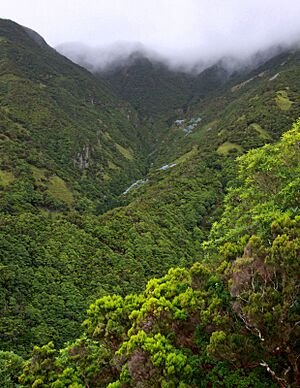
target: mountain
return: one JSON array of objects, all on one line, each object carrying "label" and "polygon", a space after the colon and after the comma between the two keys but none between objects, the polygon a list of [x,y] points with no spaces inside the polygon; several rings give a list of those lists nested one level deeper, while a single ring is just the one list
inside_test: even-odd
[{"label": "mountain", "polygon": [[179,71],[172,71],[162,62],[158,60],[152,60],[142,55],[142,53],[136,52],[130,55],[125,63],[116,64],[98,73],[108,81],[120,96],[131,103],[137,110],[142,117],[146,116],[150,118],[162,115],[165,117],[171,116],[177,110],[181,111],[183,106],[186,104],[191,94],[191,88],[192,78],[189,74]]},{"label": "mountain", "polygon": [[89,49],[72,43],[58,46],[59,51],[86,68],[98,77],[107,81],[116,94],[124,100],[129,102],[134,107],[143,123],[149,128],[145,133],[146,139],[153,151],[157,145],[161,141],[172,122],[176,117],[181,116],[186,112],[190,104],[194,101],[212,94],[222,86],[228,80],[230,73],[226,64],[221,61],[214,65],[200,72],[199,68],[187,71],[183,68],[170,67],[166,60],[137,44],[133,45],[125,44],[104,49]]},{"label": "mountain", "polygon": [[[0,26],[1,42],[1,79],[0,84],[2,141],[2,166],[1,170],[2,184],[6,189],[8,183],[13,183],[20,174],[31,180],[33,186],[32,199],[45,209],[70,208],[80,199],[84,203],[96,198],[99,207],[111,197],[121,192],[131,180],[140,176],[145,169],[142,135],[143,131],[133,109],[117,97],[103,81],[96,79],[87,71],[71,62],[51,48],[36,34],[10,21],[1,20]],[[3,204],[11,209],[15,205]]]},{"label": "mountain", "polygon": [[[207,129],[210,131],[219,147],[228,144],[238,144],[243,149],[249,149],[257,143],[263,144],[267,137],[277,139],[281,132],[275,128],[287,128],[298,117],[299,111],[297,103],[298,84],[299,52],[278,47],[272,47],[267,52],[259,53],[245,63],[235,61],[230,58],[226,58],[200,72],[190,72],[172,69],[161,59],[151,58],[143,52],[136,51],[119,62],[115,60],[110,67],[98,70],[95,64],[93,70],[94,74],[105,79],[119,96],[133,105],[141,118],[148,126],[147,141],[151,148],[150,160],[156,165],[167,162],[184,151],[190,151],[194,145],[198,145]],[[237,143],[243,130],[243,144]],[[196,125],[189,120],[200,119]],[[215,139],[216,133],[220,140]],[[281,103],[285,100],[287,104]]]},{"label": "mountain", "polygon": [[[290,345],[297,316],[292,290],[297,271],[298,241],[298,146],[299,124],[279,142],[280,137],[300,115],[299,51],[284,51],[255,66],[229,72],[220,62],[198,74],[186,74],[136,54],[131,61],[105,72],[93,74],[57,53],[38,34],[11,21],[0,20],[0,121],[1,135],[0,206],[0,375],[9,388],[19,383],[17,377],[22,368],[21,386],[145,386],[148,378],[151,386],[196,386],[216,384],[227,386],[272,386],[283,379],[294,384],[297,378],[294,360],[296,345]],[[246,278],[243,290],[238,275],[241,266],[256,280],[259,289],[251,290],[251,276]],[[276,351],[272,326],[288,336]],[[274,295],[268,293],[274,281],[272,270],[278,279],[287,279],[286,284],[279,283]],[[255,299],[268,295],[259,307],[265,309],[265,317],[255,311]],[[274,325],[283,316],[288,316],[287,326]],[[264,347],[261,342],[257,329],[269,339]],[[27,358],[34,344],[33,358],[23,365],[22,357]],[[235,303],[238,296],[248,301],[250,306]],[[280,272],[280,257],[286,265],[286,272]],[[246,349],[250,359],[243,355],[239,348]],[[269,272],[256,271],[265,265]],[[281,298],[288,294],[288,306]],[[289,357],[281,366],[280,359]],[[62,350],[58,358],[55,348]],[[265,286],[261,276],[267,276]]]},{"label": "mountain", "polygon": [[[161,163],[166,161],[171,162],[175,155],[179,156],[186,152],[191,150],[193,146],[201,146],[205,143],[214,144],[214,149],[220,153],[237,152],[241,153],[249,149],[263,144],[278,139],[284,128],[289,127],[300,114],[298,101],[299,91],[299,71],[300,51],[290,51],[279,54],[250,72],[236,74],[232,74],[226,83],[205,97],[195,97],[193,101],[189,106],[186,114],[175,118],[185,121],[179,123],[174,120],[169,130],[157,150],[154,156]],[[199,120],[197,123],[192,121]]]}]

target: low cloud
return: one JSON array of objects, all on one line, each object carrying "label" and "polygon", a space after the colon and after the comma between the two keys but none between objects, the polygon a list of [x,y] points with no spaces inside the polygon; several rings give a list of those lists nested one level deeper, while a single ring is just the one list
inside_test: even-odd
[{"label": "low cloud", "polygon": [[[21,1],[11,0],[3,5],[1,10],[3,17],[8,17],[39,32],[49,43],[72,58],[82,58],[92,66],[104,67],[118,59],[122,60],[139,47],[146,56],[161,57],[172,66],[183,66],[190,69],[196,66],[215,62],[225,57],[234,62],[246,62],[258,52],[262,52],[272,47],[292,47],[300,42],[300,0],[294,0],[110,0],[77,0],[67,1],[53,0],[47,3],[36,0]],[[74,41],[83,43],[75,45],[62,43]]]},{"label": "low cloud", "polygon": [[146,48],[141,42],[123,42],[116,42],[110,45],[96,47],[92,47],[78,42],[70,42],[56,46],[56,50],[73,61],[85,67],[92,72],[103,71],[112,67],[121,65],[126,63],[127,64],[135,59],[137,55],[138,55],[153,61],[168,62],[168,58],[161,55],[153,50]]}]

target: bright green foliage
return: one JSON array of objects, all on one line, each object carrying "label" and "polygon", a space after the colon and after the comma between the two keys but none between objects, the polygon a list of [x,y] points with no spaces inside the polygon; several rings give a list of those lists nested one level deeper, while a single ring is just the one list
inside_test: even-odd
[{"label": "bright green foliage", "polygon": [[282,212],[291,217],[299,214],[300,192],[300,155],[299,151],[300,133],[300,121],[294,125],[292,130],[283,135],[282,141],[274,145],[267,145],[259,149],[250,151],[247,155],[239,158],[240,171],[237,180],[244,183],[239,187],[230,190],[225,203],[225,210],[221,220],[212,228],[209,246],[214,249],[218,247],[219,252],[226,258],[233,258],[238,254],[242,253],[245,243],[245,237],[258,232],[265,242],[273,236],[269,227],[273,220],[281,216]]},{"label": "bright green foliage", "polygon": [[280,109],[286,111],[290,109],[293,103],[293,102],[289,100],[287,92],[283,90],[279,91],[278,90],[276,97],[276,103]]},{"label": "bright green foliage", "polygon": [[42,347],[34,347],[32,359],[25,364],[23,372],[19,379],[21,386],[28,386],[36,388],[41,387],[62,388],[67,386],[74,388],[82,388],[85,386],[81,383],[81,379],[77,375],[76,370],[72,368],[65,368],[62,374],[57,379],[57,375],[56,371],[59,370],[59,364],[55,358],[56,351],[52,342]]},{"label": "bright green foliage", "polygon": [[230,152],[235,151],[242,152],[242,147],[237,144],[229,142],[226,142],[224,143],[218,147],[217,152],[224,155],[228,155]]},{"label": "bright green foliage", "polygon": [[[23,373],[20,377],[20,383],[29,385],[33,387],[38,387],[46,384],[52,382],[55,375],[55,355],[56,351],[52,342],[49,343],[49,344],[42,347],[35,346],[33,350],[33,358],[25,364],[24,368]],[[30,377],[28,371],[34,375],[34,379]]]},{"label": "bright green foliage", "polygon": [[[294,199],[281,202],[282,192],[294,179],[299,167],[299,123],[277,144],[251,152],[240,158],[239,203],[232,202],[232,192],[228,193],[224,214],[214,232],[217,236],[216,248],[212,249],[213,241],[210,241],[211,254],[218,255],[217,266],[195,263],[190,270],[174,267],[162,278],[151,279],[142,294],[123,297],[115,295],[101,298],[91,305],[84,326],[85,334],[50,361],[47,353],[47,365],[51,365],[51,372],[42,372],[33,365],[25,367],[24,374],[30,380],[23,380],[25,387],[34,381],[42,381],[57,384],[68,376],[84,386],[115,387],[220,387],[253,387],[298,386],[299,381],[297,360],[299,353],[299,287],[300,217],[296,215]],[[227,225],[231,221],[230,212],[241,215],[248,208],[249,221],[242,226],[237,216],[238,233],[233,234]],[[270,186],[266,179],[258,179],[270,171],[275,184],[273,198],[269,194]],[[237,249],[229,249],[226,236],[230,232],[232,248],[243,241],[243,249],[239,255]],[[260,224],[255,217],[256,207],[265,211],[260,213]],[[229,261],[221,262],[223,252],[231,252],[225,255]],[[277,207],[268,211],[270,200]],[[40,363],[45,359],[39,355]]]},{"label": "bright green foliage", "polygon": [[[117,354],[122,355],[130,356],[130,360],[126,367],[123,367],[120,377],[120,382],[122,383],[131,382],[129,377],[133,378],[133,385],[139,382],[134,378],[136,373],[137,377],[141,371],[144,372],[142,361],[148,358],[154,369],[156,369],[156,378],[147,382],[153,386],[159,385],[176,387],[189,381],[192,373],[192,367],[188,363],[188,358],[184,354],[173,347],[168,339],[159,333],[153,336],[149,336],[142,330],[136,335],[132,335],[128,342],[124,342]],[[144,353],[147,355],[143,357]]]}]

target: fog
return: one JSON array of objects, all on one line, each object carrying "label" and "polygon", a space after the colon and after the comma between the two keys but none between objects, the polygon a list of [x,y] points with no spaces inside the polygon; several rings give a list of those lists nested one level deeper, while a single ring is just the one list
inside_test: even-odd
[{"label": "fog", "polygon": [[107,70],[119,65],[128,64],[138,56],[144,57],[154,62],[161,62],[165,63],[170,67],[172,67],[173,63],[172,59],[159,53],[145,46],[139,42],[133,42],[119,41],[108,45],[92,47],[79,42],[70,42],[61,44],[55,47],[57,51],[64,55],[76,63],[86,67],[88,69],[93,72]]},{"label": "fog", "polygon": [[257,52],[262,52],[273,47],[292,47],[300,42],[300,0],[147,0],[86,0],[53,1],[28,0],[24,2],[12,0],[1,5],[2,17],[12,19],[35,30],[43,36],[48,43],[74,60],[82,62],[91,68],[108,66],[117,60],[125,60],[131,52],[142,51],[146,57],[160,58],[172,66],[182,66],[190,69],[196,66],[202,67],[226,57],[232,65],[252,60]]},{"label": "fog", "polygon": [[296,43],[277,44],[244,53],[237,52],[232,54],[228,52],[217,52],[213,55],[208,55],[202,54],[190,56],[186,55],[180,56],[169,55],[155,50],[145,46],[138,42],[130,42],[120,41],[109,45],[92,47],[81,43],[75,42],[65,43],[57,46],[56,50],[76,63],[87,68],[90,72],[105,72],[119,67],[131,65],[138,58],[145,58],[155,64],[165,65],[172,70],[198,74],[207,68],[216,64],[227,70],[229,74],[237,70],[247,69],[249,70],[254,68],[287,49],[291,49],[297,47]]}]

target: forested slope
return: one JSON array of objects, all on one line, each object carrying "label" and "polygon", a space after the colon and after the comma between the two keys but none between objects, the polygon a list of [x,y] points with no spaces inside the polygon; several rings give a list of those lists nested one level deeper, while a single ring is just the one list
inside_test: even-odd
[{"label": "forested slope", "polygon": [[172,268],[165,277],[150,280],[143,293],[124,296],[111,295],[98,300],[89,307],[87,319],[82,323],[85,331],[82,337],[70,344],[58,354],[51,343],[41,348],[36,347],[31,360],[25,365],[20,381],[23,386],[80,387],[93,386],[102,387],[205,387],[209,386],[246,387],[298,386],[299,380],[298,364],[299,348],[299,289],[300,217],[299,213],[300,121],[277,144],[252,151],[239,159],[238,185],[227,194],[225,210],[219,222],[214,225],[202,262],[195,263],[190,269]]},{"label": "forested slope", "polygon": [[201,87],[190,104],[186,113],[177,115],[176,119],[184,120],[183,122],[174,120],[169,130],[152,155],[154,165],[168,163],[184,153],[191,150],[193,146],[198,145],[225,155],[232,152],[242,153],[250,149],[278,139],[283,132],[300,116],[299,92],[300,88],[300,51],[289,51],[276,56],[254,70],[250,72],[232,74],[225,84],[220,83],[213,93],[201,96]]},{"label": "forested slope", "polygon": [[[12,212],[23,209],[22,201],[14,203],[11,197],[21,194],[28,207],[31,201],[33,207],[39,206],[44,209],[61,210],[87,205],[89,199],[93,200],[101,210],[101,205],[114,195],[118,195],[131,179],[139,176],[145,170],[144,151],[141,140],[143,131],[132,108],[127,104],[116,97],[104,81],[98,80],[87,71],[68,60],[46,44],[33,39],[26,29],[10,21],[0,20],[0,41],[1,61],[0,68],[1,172],[0,178],[4,193],[1,197],[2,206]],[[27,199],[23,197],[24,191],[28,191]],[[22,193],[22,185],[27,187]]]}]

